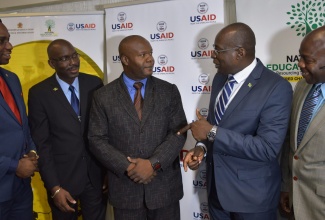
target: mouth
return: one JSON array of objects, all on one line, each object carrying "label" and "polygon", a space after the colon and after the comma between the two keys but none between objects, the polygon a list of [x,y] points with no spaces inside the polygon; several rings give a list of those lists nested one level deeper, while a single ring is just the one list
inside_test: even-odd
[{"label": "mouth", "polygon": [[10,56],[11,53],[3,53],[2,56],[7,59],[10,59],[11,58],[11,54]]}]

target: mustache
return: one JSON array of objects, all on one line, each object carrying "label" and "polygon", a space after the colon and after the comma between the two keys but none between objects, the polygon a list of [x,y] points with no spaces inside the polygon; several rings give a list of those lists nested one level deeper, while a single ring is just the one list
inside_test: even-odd
[{"label": "mustache", "polygon": [[72,65],[66,68],[67,71],[68,69],[68,71],[74,68],[79,68],[81,66],[76,64],[74,65]]}]

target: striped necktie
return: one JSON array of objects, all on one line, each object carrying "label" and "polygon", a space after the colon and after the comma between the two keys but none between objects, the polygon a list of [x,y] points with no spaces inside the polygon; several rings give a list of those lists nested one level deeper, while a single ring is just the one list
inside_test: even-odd
[{"label": "striped necktie", "polygon": [[229,100],[229,98],[233,90],[234,85],[236,82],[236,81],[233,76],[229,76],[228,79],[228,80],[223,89],[222,93],[219,97],[219,99],[216,105],[215,110],[215,122],[217,126],[220,122],[222,117],[223,116],[226,109],[227,104]]},{"label": "striped necktie", "polygon": [[319,97],[321,93],[320,87],[321,89],[321,84],[319,84],[314,87],[314,91],[307,97],[303,105],[302,110],[300,115],[298,131],[297,138],[297,146],[298,148],[302,140],[306,130],[310,122],[314,111],[316,106],[318,103]]}]

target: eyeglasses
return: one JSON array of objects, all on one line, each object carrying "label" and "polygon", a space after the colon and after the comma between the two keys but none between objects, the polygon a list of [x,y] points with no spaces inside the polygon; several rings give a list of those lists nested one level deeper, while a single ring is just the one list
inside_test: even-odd
[{"label": "eyeglasses", "polygon": [[220,50],[215,49],[215,45],[213,45],[214,49],[214,53],[215,51],[216,55],[219,55],[219,53],[232,50],[240,48],[240,46],[237,46],[233,48],[224,49]]},{"label": "eyeglasses", "polygon": [[79,60],[80,54],[79,54],[76,52],[74,53],[70,56],[64,56],[59,58],[53,59],[55,58],[49,59],[52,60],[60,62],[68,62],[69,60],[69,63],[72,59],[74,61]]}]

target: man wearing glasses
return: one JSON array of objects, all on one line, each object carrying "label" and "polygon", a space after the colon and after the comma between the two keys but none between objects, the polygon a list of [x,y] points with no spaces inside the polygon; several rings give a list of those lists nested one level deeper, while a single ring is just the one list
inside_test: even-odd
[{"label": "man wearing glasses", "polygon": [[49,65],[56,71],[52,76],[37,84],[30,89],[28,101],[30,124],[32,137],[37,147],[39,154],[42,158],[39,162],[40,173],[43,181],[48,192],[48,199],[52,212],[53,220],[73,220],[77,219],[78,210],[77,201],[80,201],[82,215],[84,220],[96,219],[100,220],[105,218],[105,206],[102,199],[102,169],[98,163],[89,152],[87,136],[88,120],[89,110],[93,91],[102,86],[102,81],[97,77],[79,72],[80,63],[79,55],[69,41],[58,39],[51,42],[47,49]]},{"label": "man wearing glasses", "polygon": [[234,23],[222,29],[215,38],[214,51],[212,56],[213,62],[218,70],[213,81],[209,110],[209,114],[207,120],[197,111],[198,120],[181,129],[179,133],[184,133],[187,129],[191,129],[194,138],[198,141],[195,148],[189,151],[184,160],[184,169],[197,169],[206,153],[208,196],[209,210],[211,219],[236,220],[277,220],[277,208],[280,196],[280,186],[281,178],[278,158],[287,130],[290,113],[290,107],[292,96],[292,89],[290,84],[277,74],[267,69],[260,60],[255,57],[255,36],[250,27],[242,23]]}]

